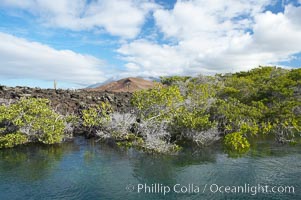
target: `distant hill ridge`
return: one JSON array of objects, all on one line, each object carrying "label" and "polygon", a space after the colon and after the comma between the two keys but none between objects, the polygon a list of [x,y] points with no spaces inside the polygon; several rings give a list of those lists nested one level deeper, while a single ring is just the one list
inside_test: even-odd
[{"label": "distant hill ridge", "polygon": [[111,82],[107,84],[99,86],[100,87],[90,88],[86,90],[93,91],[99,91],[118,92],[133,92],[144,89],[149,89],[154,87],[155,85],[155,83],[151,81],[140,78],[133,77],[129,77],[120,80]]}]

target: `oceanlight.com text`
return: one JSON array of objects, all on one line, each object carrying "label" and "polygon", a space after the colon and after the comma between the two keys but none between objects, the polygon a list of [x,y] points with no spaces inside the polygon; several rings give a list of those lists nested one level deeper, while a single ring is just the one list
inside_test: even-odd
[{"label": "oceanlight.com text", "polygon": [[261,193],[264,194],[277,193],[282,194],[286,193],[287,194],[295,194],[295,187],[286,185],[266,185],[262,184],[252,185],[246,183],[241,185],[221,185],[213,183],[214,184],[208,184],[200,185],[192,183],[188,184],[182,184],[166,185],[158,183],[149,184],[143,183],[134,185],[129,183],[126,187],[126,190],[130,192],[142,193],[147,194],[160,194],[165,195],[169,193],[188,194],[208,193],[237,194],[245,194],[256,195]]}]

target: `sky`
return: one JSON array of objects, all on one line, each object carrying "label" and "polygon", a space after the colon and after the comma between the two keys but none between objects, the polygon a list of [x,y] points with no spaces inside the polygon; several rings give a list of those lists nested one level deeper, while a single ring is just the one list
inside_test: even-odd
[{"label": "sky", "polygon": [[0,0],[0,85],[12,86],[21,85],[33,87],[52,88],[55,79],[59,88],[81,88],[110,79],[117,79],[131,76],[150,77],[181,75],[190,75],[224,73],[249,70],[256,67],[267,65],[295,68],[301,67],[301,0],[167,0],[15,0]]}]

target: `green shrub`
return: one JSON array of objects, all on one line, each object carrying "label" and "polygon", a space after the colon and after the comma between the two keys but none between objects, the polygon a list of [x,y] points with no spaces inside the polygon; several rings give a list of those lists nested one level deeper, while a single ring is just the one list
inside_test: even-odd
[{"label": "green shrub", "polygon": [[[24,98],[8,106],[2,105],[0,107],[0,124],[2,124],[1,133],[2,137],[6,137],[6,133],[7,134],[12,134],[21,133],[27,136],[29,142],[34,142],[36,141],[47,144],[51,144],[61,142],[64,132],[65,125],[63,117],[56,113],[52,109],[49,105],[49,100],[45,99],[38,99],[32,98],[26,99]],[[13,135],[7,136],[13,140]],[[18,134],[18,138],[16,135],[16,140],[21,137]]]},{"label": "green shrub", "polygon": [[190,76],[173,76],[169,77],[160,77],[161,81],[161,83],[166,85],[170,86],[179,82],[185,82],[191,78]]},{"label": "green shrub", "polygon": [[147,90],[143,90],[135,92],[132,97],[131,102],[139,111],[139,117],[146,119],[154,118],[158,120],[164,120],[162,119],[168,120],[172,119],[175,112],[177,112],[177,108],[181,102],[182,103],[184,99],[180,92],[179,88],[177,86],[163,87],[159,85],[152,89]]},{"label": "green shrub", "polygon": [[250,145],[248,141],[243,135],[241,132],[235,132],[233,133],[227,134],[224,139],[224,143],[228,151],[240,152],[241,153],[246,152],[250,147]]},{"label": "green shrub", "polygon": [[218,122],[218,126],[221,132],[225,134],[236,132],[242,132],[245,134],[249,133],[253,136],[259,132],[259,123],[263,116],[263,112],[266,108],[262,104],[254,102],[252,106],[247,105],[234,98],[230,98],[226,100],[218,99],[211,109],[211,114],[212,118]]},{"label": "green shrub", "polygon": [[191,111],[187,110],[187,108],[183,107],[182,107],[178,109],[178,111],[173,120],[173,125],[177,127],[179,129],[188,129],[197,130],[199,131],[206,130],[214,126],[216,124],[209,120],[210,115],[205,113],[205,111],[203,110],[199,110],[195,109]]},{"label": "green shrub", "polygon": [[92,131],[92,129],[99,128],[111,120],[110,114],[112,113],[112,108],[110,104],[106,102],[102,102],[101,105],[97,105],[96,107],[91,107],[82,111],[82,125],[87,128],[91,130],[88,131]]},{"label": "green shrub", "polygon": [[28,137],[25,135],[21,133],[16,133],[14,134],[9,134],[2,136],[0,136],[0,148],[10,148],[20,144],[24,144],[24,143],[28,142]]}]

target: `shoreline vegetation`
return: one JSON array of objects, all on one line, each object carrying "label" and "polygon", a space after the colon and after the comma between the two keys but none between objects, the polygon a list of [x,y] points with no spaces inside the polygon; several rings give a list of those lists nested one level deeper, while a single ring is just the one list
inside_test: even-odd
[{"label": "shoreline vegetation", "polygon": [[[109,98],[101,98],[93,104],[85,105],[79,105],[77,109],[57,109],[57,104],[54,100],[30,95],[21,96],[17,99],[1,98],[0,107],[0,148],[8,148],[28,143],[35,143],[52,144],[61,142],[78,134],[96,138],[100,141],[116,145],[122,148],[129,148],[133,147],[143,151],[153,153],[174,154],[180,151],[183,147],[195,145],[200,148],[222,141],[226,152],[230,155],[239,155],[245,153],[252,147],[250,140],[266,136],[275,138],[278,143],[301,144],[301,69],[286,69],[275,67],[259,67],[246,72],[241,72],[230,74],[217,74],[213,76],[200,75],[196,77],[181,76],[161,77],[161,82],[151,89],[137,91],[132,94],[123,94],[127,103],[122,103]],[[88,91],[83,98],[92,99]]]}]

